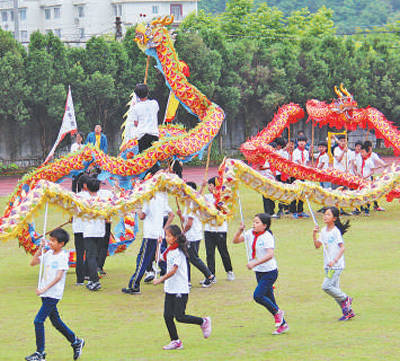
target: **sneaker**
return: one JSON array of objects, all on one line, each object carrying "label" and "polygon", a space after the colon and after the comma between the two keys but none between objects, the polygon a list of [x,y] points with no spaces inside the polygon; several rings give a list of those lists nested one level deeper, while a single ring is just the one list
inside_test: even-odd
[{"label": "sneaker", "polygon": [[[212,283],[215,284],[217,283],[217,280],[215,274],[212,280]],[[201,285],[203,285],[205,283],[206,279],[204,279],[198,283]]]},{"label": "sneaker", "polygon": [[202,325],[200,326],[202,330],[204,338],[208,338],[211,334],[212,329],[211,324],[211,318],[209,317],[205,317]]},{"label": "sneaker", "polygon": [[228,271],[227,274],[227,279],[228,281],[232,281],[235,280],[235,276],[233,272],[234,271]]},{"label": "sneaker", "polygon": [[26,361],[45,361],[46,352],[45,354],[45,352],[39,353],[41,352],[36,352],[26,357],[25,358]]},{"label": "sneaker", "polygon": [[381,212],[385,211],[385,209],[381,207],[377,206],[379,207],[375,207],[374,210],[377,211],[381,211]]},{"label": "sneaker", "polygon": [[192,287],[192,283],[190,282],[188,282],[188,286],[190,290]]},{"label": "sneaker", "polygon": [[183,345],[182,341],[178,340],[173,340],[167,345],[163,346],[163,350],[178,350],[183,349]]},{"label": "sneaker", "polygon": [[138,287],[136,288],[122,288],[121,292],[122,291],[124,293],[132,295],[137,294],[141,294],[140,288]]},{"label": "sneaker", "polygon": [[101,285],[99,281],[95,282],[90,281],[86,286],[87,289],[91,291],[96,291],[100,289],[101,289]]},{"label": "sneaker", "polygon": [[292,216],[292,218],[297,219],[301,218],[300,214],[297,213],[293,213]]},{"label": "sneaker", "polygon": [[365,216],[369,216],[370,214],[370,210],[367,208],[365,208],[364,212]]},{"label": "sneaker", "polygon": [[352,303],[353,299],[351,297],[347,297],[346,302],[346,307],[348,311],[349,309],[349,313],[352,309]]},{"label": "sneaker", "polygon": [[270,218],[279,219],[280,217],[280,215],[278,214],[274,214],[270,216],[272,217]]},{"label": "sneaker", "polygon": [[146,283],[148,283],[154,280],[155,276],[154,272],[145,272],[145,276],[144,281]]},{"label": "sneaker", "polygon": [[299,215],[301,216],[299,217],[305,218],[309,218],[310,216],[306,213],[305,212],[301,212]]},{"label": "sneaker", "polygon": [[103,276],[108,274],[102,269],[99,269],[98,273]]},{"label": "sneaker", "polygon": [[77,286],[83,286],[86,285],[82,282],[83,283],[77,282],[74,284]]},{"label": "sneaker", "polygon": [[361,214],[360,210],[357,209],[357,208],[350,214],[357,216]]},{"label": "sneaker", "polygon": [[273,335],[279,335],[284,333],[288,331],[289,329],[289,327],[287,323],[285,323],[283,324],[273,332]]},{"label": "sneaker", "polygon": [[76,360],[81,356],[82,350],[85,344],[85,341],[82,339],[77,338],[75,342],[71,344],[71,345],[73,349],[73,359]]},{"label": "sneaker", "polygon": [[85,281],[89,281],[90,279],[90,277],[89,276],[85,276],[84,279]]},{"label": "sneaker", "polygon": [[281,210],[279,210],[277,214],[277,218],[280,218],[284,216],[284,212]]},{"label": "sneaker", "polygon": [[340,321],[346,321],[354,317],[355,317],[355,315],[353,311],[351,309],[351,311],[345,314],[337,320]]},{"label": "sneaker", "polygon": [[202,286],[203,288],[207,288],[211,286],[213,286],[211,285],[215,282],[213,282],[215,278],[215,276],[212,276],[212,278],[207,278],[203,281]]},{"label": "sneaker", "polygon": [[346,298],[346,299],[340,302],[340,305],[342,309],[343,316],[344,316],[348,313],[347,302],[347,301],[349,297]]},{"label": "sneaker", "polygon": [[284,317],[284,311],[283,311],[279,309],[277,313],[274,315],[275,323],[275,327],[277,328],[282,325]]}]

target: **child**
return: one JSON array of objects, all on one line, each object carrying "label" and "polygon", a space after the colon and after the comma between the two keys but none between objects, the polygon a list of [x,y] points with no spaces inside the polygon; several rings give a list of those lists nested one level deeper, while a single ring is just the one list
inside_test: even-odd
[{"label": "child", "polygon": [[[217,247],[220,254],[223,262],[224,268],[227,274],[227,280],[232,281],[236,278],[235,277],[232,267],[231,260],[227,247],[227,234],[228,228],[226,220],[221,226],[212,226],[206,223],[204,230],[204,236],[205,240],[206,252],[207,265],[212,274],[215,275],[215,248]],[[205,195],[206,202],[215,203],[214,197],[214,193],[216,189],[216,177],[214,177],[209,179],[207,183],[210,194]],[[213,282],[216,283],[216,277]]]},{"label": "child", "polygon": [[[98,256],[98,252],[100,245],[104,243],[105,231],[105,219],[97,218],[83,221],[83,230],[84,246],[86,253],[86,261],[89,277],[89,281],[86,286],[89,291],[96,291],[100,289],[101,285],[99,281],[97,260]],[[86,197],[86,199],[95,198],[99,198],[98,192],[100,188],[100,181],[91,177],[87,183],[88,192],[81,195]]]},{"label": "child", "polygon": [[323,220],[326,225],[322,230],[318,238],[317,235],[319,232],[319,227],[315,226],[313,233],[313,238],[314,244],[317,249],[323,246],[324,262],[325,278],[322,285],[322,289],[329,295],[334,298],[341,308],[343,314],[339,321],[347,320],[355,316],[355,315],[352,309],[352,298],[346,295],[339,287],[339,279],[341,274],[345,267],[344,254],[345,249],[342,235],[346,232],[349,227],[349,220],[344,224],[342,224],[339,218],[339,210],[335,207],[330,207],[324,212]]},{"label": "child", "polygon": [[[84,285],[85,271],[84,255],[85,251],[84,244],[83,232],[84,222],[82,218],[74,216],[72,220],[72,229],[74,234],[74,238],[76,257],[76,265],[75,270],[77,279],[76,284],[78,286]],[[84,174],[79,178],[79,183],[81,190],[77,195],[79,197],[88,198],[87,189],[87,184],[90,178],[88,175]]]},{"label": "child", "polygon": [[254,292],[254,300],[266,308],[274,316],[276,329],[272,334],[277,335],[287,332],[289,329],[288,325],[284,318],[284,312],[277,306],[273,291],[273,286],[278,276],[277,264],[274,255],[275,242],[270,227],[271,221],[270,217],[266,214],[261,213],[256,215],[253,220],[253,228],[242,234],[244,230],[244,223],[241,224],[233,239],[233,243],[237,243],[246,242],[246,249],[248,253],[248,259],[247,268],[255,271],[258,284]]},{"label": "child", "polygon": [[151,263],[155,254],[157,245],[157,240],[163,237],[164,230],[163,227],[163,219],[165,214],[168,214],[168,219],[165,228],[169,226],[173,219],[174,215],[167,202],[167,195],[162,192],[157,192],[151,200],[144,203],[143,208],[138,213],[140,219],[143,220],[143,238],[141,247],[137,258],[136,269],[129,281],[128,287],[121,290],[124,293],[132,295],[136,295],[141,294],[140,285],[141,280],[146,270]]},{"label": "child", "polygon": [[49,244],[50,250],[41,256],[44,242],[41,243],[30,264],[32,267],[43,262],[43,276],[35,293],[41,297],[42,305],[34,320],[37,351],[31,355],[24,358],[28,361],[38,361],[45,360],[45,343],[44,322],[48,316],[53,326],[70,342],[73,349],[73,359],[77,360],[80,356],[85,343],[83,339],[77,338],[74,333],[65,325],[61,319],[57,309],[57,303],[62,299],[65,284],[66,274],[68,267],[69,254],[61,249],[69,242],[69,235],[65,230],[58,228],[49,233]]},{"label": "child", "polygon": [[[305,147],[308,139],[302,136],[298,138],[298,146],[293,152],[293,159],[292,157],[293,162],[302,165],[306,166],[309,161],[309,151]],[[290,205],[290,209],[293,214],[293,218],[297,219],[300,218],[307,218],[310,216],[303,211],[303,200],[294,200]]]},{"label": "child", "polygon": [[177,225],[171,225],[166,228],[166,239],[168,246],[167,250],[163,253],[162,257],[167,263],[167,273],[159,279],[154,279],[152,284],[156,285],[164,282],[165,299],[164,308],[164,319],[170,336],[171,342],[167,345],[163,346],[163,350],[183,349],[182,341],[179,339],[174,321],[174,317],[179,322],[199,325],[202,330],[204,338],[208,338],[211,333],[211,317],[202,318],[185,314],[186,305],[188,300],[189,289],[188,282],[187,249],[186,245],[187,241],[184,235]]},{"label": "child", "polygon": [[[364,143],[364,144],[361,149],[361,163],[359,163],[359,172],[360,176],[371,181],[372,181],[372,176],[374,169],[374,161],[369,152],[369,145]],[[370,208],[370,204],[368,203],[367,202],[366,207],[361,207],[361,210],[365,212],[365,215],[369,216]]]},{"label": "child", "polygon": [[[329,157],[327,153],[327,143],[323,141],[322,141],[318,144],[318,148],[319,152],[317,155],[315,166],[317,169],[324,170],[328,168],[329,166]],[[320,185],[324,188],[329,188],[330,186],[330,182],[320,182]]]},{"label": "child", "polygon": [[[201,283],[202,287],[206,288],[212,286],[215,277],[212,273],[200,258],[198,254],[200,242],[203,235],[202,224],[198,217],[189,209],[186,214],[182,214],[182,212],[178,209],[177,213],[181,220],[181,224],[183,225],[183,229],[186,238],[188,242],[188,259],[190,263],[188,263],[189,283],[190,285],[191,277],[190,262],[198,269],[202,272],[205,278]],[[187,182],[187,185],[195,190],[198,188],[194,182]]]}]

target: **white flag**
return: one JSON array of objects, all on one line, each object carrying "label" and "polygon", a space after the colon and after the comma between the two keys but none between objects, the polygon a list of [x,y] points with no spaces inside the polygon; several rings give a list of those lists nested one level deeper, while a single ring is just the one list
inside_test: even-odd
[{"label": "white flag", "polygon": [[70,133],[71,134],[75,134],[77,131],[77,125],[75,115],[71,91],[70,86],[69,87],[65,108],[65,112],[63,118],[61,127],[55,143],[53,147],[45,160],[43,164],[46,164],[50,160],[53,155],[58,144],[62,141],[66,134]]}]

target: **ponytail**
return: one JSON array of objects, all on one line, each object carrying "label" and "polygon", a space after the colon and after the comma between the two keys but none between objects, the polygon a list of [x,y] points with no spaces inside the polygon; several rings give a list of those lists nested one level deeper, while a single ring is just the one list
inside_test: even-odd
[{"label": "ponytail", "polygon": [[168,232],[170,232],[172,236],[176,238],[176,243],[178,244],[178,248],[184,253],[187,258],[189,258],[187,246],[187,240],[185,236],[182,232],[179,226],[174,224],[167,227]]},{"label": "ponytail", "polygon": [[344,223],[342,223],[339,216],[339,212],[338,208],[334,207],[330,207],[327,209],[331,210],[332,214],[336,219],[334,223],[337,228],[338,228],[342,235],[347,232],[347,231],[350,226],[350,221],[348,220]]}]

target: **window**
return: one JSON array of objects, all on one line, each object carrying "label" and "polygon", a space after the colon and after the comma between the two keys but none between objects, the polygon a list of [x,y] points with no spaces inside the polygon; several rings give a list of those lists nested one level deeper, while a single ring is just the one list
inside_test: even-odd
[{"label": "window", "polygon": [[61,29],[55,29],[54,32],[55,35],[59,38],[61,38]]},{"label": "window", "polygon": [[22,30],[21,33],[21,41],[27,41],[28,39],[28,32],[24,30]]},{"label": "window", "polygon": [[122,16],[122,5],[120,4],[119,3],[118,8],[119,16]]},{"label": "window", "polygon": [[77,9],[78,13],[78,17],[81,18],[85,16],[84,10],[84,6],[78,6]]},{"label": "window", "polygon": [[1,13],[3,23],[4,22],[8,21],[8,15],[7,11],[2,11]]},{"label": "window", "polygon": [[122,16],[122,5],[118,4],[120,5],[113,5],[113,9],[114,15],[115,17],[120,16]]},{"label": "window", "polygon": [[81,39],[85,37],[85,32],[84,28],[79,28],[79,36]]},{"label": "window", "polygon": [[61,8],[57,7],[55,7],[54,10],[54,18],[60,18],[61,16]]},{"label": "window", "polygon": [[46,8],[45,10],[44,8],[45,18],[47,20],[51,19],[51,12],[49,8]]},{"label": "window", "polygon": [[24,9],[20,9],[19,12],[20,20],[26,20],[27,10],[25,7]]},{"label": "window", "polygon": [[12,9],[10,12],[10,21],[14,22],[12,21],[14,21],[14,12]]},{"label": "window", "polygon": [[157,5],[153,5],[152,8],[152,13],[154,14],[158,14],[159,12],[159,6]]},{"label": "window", "polygon": [[170,14],[173,15],[176,20],[178,20],[182,18],[182,4],[171,4],[170,7]]}]

